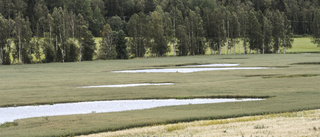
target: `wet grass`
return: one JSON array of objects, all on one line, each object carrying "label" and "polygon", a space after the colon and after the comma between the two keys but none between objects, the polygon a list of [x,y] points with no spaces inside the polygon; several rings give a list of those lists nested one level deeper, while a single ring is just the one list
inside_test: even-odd
[{"label": "wet grass", "polygon": [[[319,76],[306,77],[300,74],[319,74],[320,65],[290,65],[301,62],[318,62],[319,54],[297,54],[281,55],[273,55],[246,55],[177,57],[121,60],[115,60],[73,63],[59,63],[27,65],[0,66],[0,106],[16,106],[86,101],[118,100],[129,99],[162,99],[173,98],[177,99],[192,98],[219,98],[270,97],[263,101],[193,105],[163,107],[151,109],[109,113],[96,113],[81,115],[62,116],[16,120],[17,126],[11,126],[0,129],[0,136],[63,136],[87,134],[160,124],[164,124],[200,120],[216,119],[284,112],[289,112],[319,108]],[[144,69],[145,67],[164,66],[172,64],[196,64],[206,64],[237,63],[247,67],[266,66],[278,66],[277,68],[258,70],[230,70],[189,73],[138,73],[132,74],[110,73],[115,70]],[[86,85],[106,85],[144,83],[165,83],[172,82],[177,84],[172,86],[115,88],[80,89],[75,87]],[[294,78],[260,78],[264,76],[297,76]],[[246,59],[227,59],[221,60],[221,58],[248,58]]]}]

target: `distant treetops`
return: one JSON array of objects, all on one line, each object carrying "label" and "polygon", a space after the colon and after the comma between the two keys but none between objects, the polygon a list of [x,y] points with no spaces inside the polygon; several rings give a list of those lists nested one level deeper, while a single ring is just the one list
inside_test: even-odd
[{"label": "distant treetops", "polygon": [[[240,45],[242,45],[246,54],[255,51],[255,53],[285,53],[287,48],[291,48],[294,35],[312,35],[312,41],[320,47],[320,2],[316,0],[303,1],[298,0],[175,0],[58,0],[0,0],[0,64],[25,63],[89,61],[95,59],[127,59],[131,57],[145,57],[149,55],[159,57],[164,56],[173,49],[174,54],[180,56],[205,54],[209,48],[212,54],[235,54],[240,52]],[[98,49],[94,37],[102,37]],[[235,46],[239,46],[237,52]]]}]

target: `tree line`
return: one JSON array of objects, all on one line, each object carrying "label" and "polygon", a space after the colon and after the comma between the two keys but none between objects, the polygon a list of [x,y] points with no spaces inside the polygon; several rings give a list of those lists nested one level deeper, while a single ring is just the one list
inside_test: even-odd
[{"label": "tree line", "polygon": [[[204,55],[209,48],[212,54],[222,54],[222,48],[226,49],[224,54],[235,54],[241,52],[235,50],[237,46],[243,45],[245,54],[253,52],[262,54],[285,52],[287,48],[291,48],[294,35],[312,35],[314,43],[320,45],[320,1],[316,0],[0,0],[0,64],[22,63],[90,61],[96,57],[100,59],[127,59],[131,57],[144,57],[151,54],[158,57],[165,56],[171,49],[169,45],[173,45],[173,51],[177,56],[196,55]],[[101,37],[99,49],[96,49],[95,37]]]}]

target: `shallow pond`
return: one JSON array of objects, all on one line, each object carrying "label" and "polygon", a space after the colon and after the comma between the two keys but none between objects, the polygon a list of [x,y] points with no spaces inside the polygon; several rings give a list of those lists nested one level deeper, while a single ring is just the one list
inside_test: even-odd
[{"label": "shallow pond", "polygon": [[133,70],[115,71],[112,72],[116,73],[190,73],[194,72],[209,71],[226,70],[247,70],[264,69],[269,69],[269,67],[234,67],[232,68],[177,68],[159,69],[149,69],[137,70]]},{"label": "shallow pond", "polygon": [[170,85],[174,85],[174,83],[143,83],[139,84],[127,84],[111,85],[107,85],[91,86],[87,86],[77,87],[80,88],[116,88],[127,87],[131,87],[146,86],[157,86]]},{"label": "shallow pond", "polygon": [[100,113],[115,112],[133,110],[146,109],[158,107],[183,105],[194,104],[220,103],[229,102],[253,101],[259,101],[264,99],[187,99],[183,100],[171,99],[165,99],[161,100],[125,100],[103,101],[86,102],[72,103],[56,104],[52,105],[28,106],[18,107],[0,108],[0,123],[11,122],[15,120],[20,119],[36,117],[54,116],[63,115],[83,114],[96,113]]}]

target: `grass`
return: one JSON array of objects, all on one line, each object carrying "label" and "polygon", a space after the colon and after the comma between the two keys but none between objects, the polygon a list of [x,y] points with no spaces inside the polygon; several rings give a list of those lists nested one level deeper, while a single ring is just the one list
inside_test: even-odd
[{"label": "grass", "polygon": [[[0,136],[58,136],[79,135],[118,130],[152,125],[212,119],[221,119],[244,116],[314,109],[319,108],[319,76],[288,78],[273,78],[263,79],[259,77],[243,77],[249,75],[264,75],[268,76],[279,75],[290,76],[308,74],[319,74],[320,65],[290,65],[295,63],[319,61],[319,54],[273,54],[271,55],[237,55],[178,57],[123,60],[114,60],[74,63],[55,63],[45,64],[23,65],[0,66],[0,107],[13,106],[85,101],[110,100],[155,98],[183,98],[206,97],[273,97],[264,101],[210,104],[163,107],[145,110],[141,110],[111,113],[96,113],[88,114],[24,119],[15,121],[16,126],[10,126],[0,129]],[[119,70],[153,68],[159,66],[186,64],[205,64],[208,63],[239,63],[241,67],[270,66],[280,66],[279,68],[260,70],[242,70],[212,71],[192,73],[139,73],[133,74],[111,73],[110,71]],[[83,89],[75,88],[80,86],[145,83],[160,83],[169,81],[177,83],[175,85],[154,87],[153,86],[122,88],[105,88]]]},{"label": "grass", "polygon": [[294,42],[292,47],[291,49],[287,49],[287,52],[290,53],[319,53],[320,51],[320,47],[319,49],[315,43],[314,45],[311,41],[311,38],[307,37],[303,37],[305,38],[294,38]]}]

